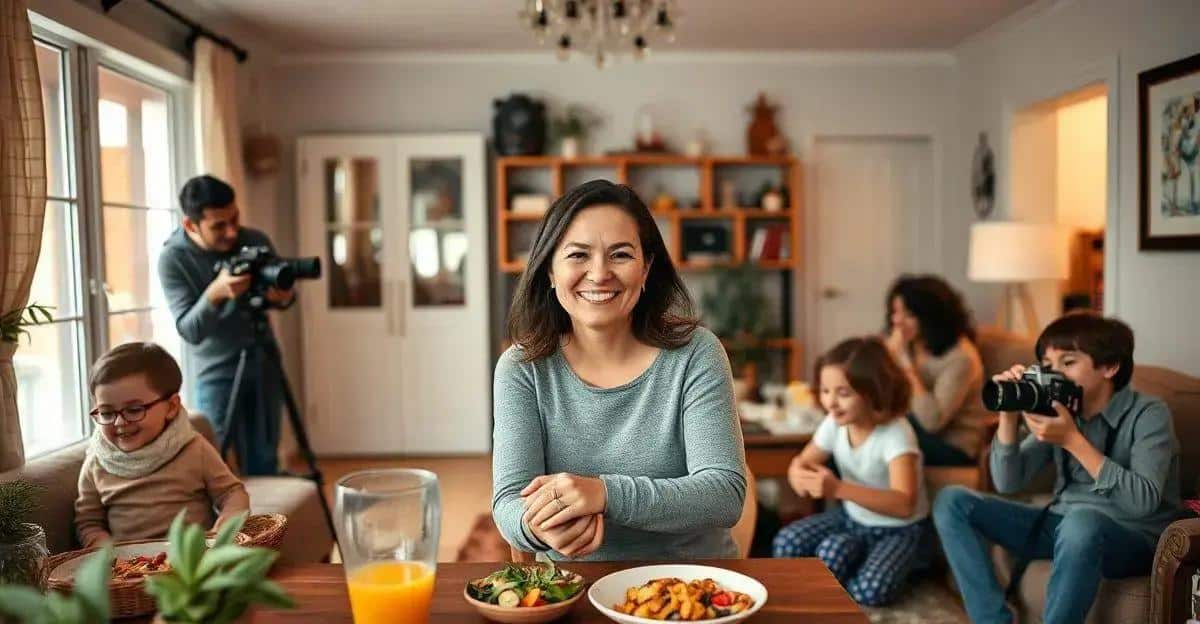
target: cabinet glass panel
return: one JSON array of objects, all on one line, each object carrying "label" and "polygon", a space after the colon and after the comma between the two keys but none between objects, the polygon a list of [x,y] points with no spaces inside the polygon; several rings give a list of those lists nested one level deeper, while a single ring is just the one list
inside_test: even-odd
[{"label": "cabinet glass panel", "polygon": [[379,167],[376,160],[371,158],[326,158],[323,168],[326,226],[325,263],[328,268],[328,288],[329,307],[380,307],[382,298],[382,254],[383,232],[379,221],[380,201]]},{"label": "cabinet glass panel", "polygon": [[411,210],[408,242],[410,257],[413,307],[465,305],[465,268],[469,244],[465,228],[462,196],[463,164],[460,158],[418,158],[410,161],[411,196],[409,203]]}]

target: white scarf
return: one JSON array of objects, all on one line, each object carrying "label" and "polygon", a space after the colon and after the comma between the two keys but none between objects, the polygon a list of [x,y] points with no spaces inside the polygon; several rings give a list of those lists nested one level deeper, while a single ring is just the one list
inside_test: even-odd
[{"label": "white scarf", "polygon": [[197,434],[190,424],[186,410],[180,407],[176,415],[164,428],[157,438],[145,446],[130,452],[123,451],[105,437],[99,426],[94,429],[88,452],[95,456],[101,467],[108,472],[123,478],[139,478],[151,474],[176,457],[179,453]]}]

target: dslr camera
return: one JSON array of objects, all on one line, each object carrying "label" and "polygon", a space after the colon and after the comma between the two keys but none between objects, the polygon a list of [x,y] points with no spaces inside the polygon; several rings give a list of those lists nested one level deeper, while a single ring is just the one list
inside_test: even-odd
[{"label": "dslr camera", "polygon": [[1056,400],[1063,405],[1074,415],[1078,414],[1082,399],[1082,388],[1061,373],[1049,367],[1031,365],[1024,372],[1019,381],[987,381],[982,390],[982,401],[986,408],[992,411],[1005,411],[1012,412],[1021,411],[1051,416],[1057,415],[1051,403]]},{"label": "dslr camera", "polygon": [[262,309],[269,306],[265,294],[270,287],[285,291],[291,289],[297,279],[318,279],[321,273],[319,257],[295,258],[283,258],[275,255],[268,246],[244,246],[236,253],[216,263],[213,272],[217,273],[226,268],[231,275],[241,275],[248,274],[252,276],[250,285],[244,297],[246,304],[255,309]]}]

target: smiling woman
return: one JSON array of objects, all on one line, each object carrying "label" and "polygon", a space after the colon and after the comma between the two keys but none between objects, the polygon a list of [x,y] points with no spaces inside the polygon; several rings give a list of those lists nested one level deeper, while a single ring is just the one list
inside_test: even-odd
[{"label": "smiling woman", "polygon": [[528,269],[519,282],[510,313],[509,334],[514,344],[497,362],[494,392],[493,515],[504,537],[517,549],[546,552],[551,558],[584,557],[591,559],[687,559],[737,556],[728,530],[739,519],[746,487],[743,445],[734,410],[729,362],[720,343],[711,332],[698,326],[692,302],[672,263],[647,207],[630,188],[598,179],[570,190],[551,207],[537,232]]}]

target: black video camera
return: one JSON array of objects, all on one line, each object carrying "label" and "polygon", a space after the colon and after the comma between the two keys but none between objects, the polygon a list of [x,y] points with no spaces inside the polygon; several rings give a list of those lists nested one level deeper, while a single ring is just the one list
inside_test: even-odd
[{"label": "black video camera", "polygon": [[1077,415],[1081,407],[1082,395],[1082,388],[1061,373],[1050,368],[1032,365],[1027,368],[1018,381],[987,381],[982,390],[982,401],[986,408],[992,411],[1021,411],[1051,416],[1057,415],[1051,403],[1057,401],[1066,407],[1073,415]]},{"label": "black video camera", "polygon": [[259,309],[269,307],[265,294],[270,287],[285,291],[291,289],[297,279],[315,279],[321,277],[320,258],[314,257],[289,259],[279,257],[266,246],[244,246],[236,253],[216,263],[213,271],[217,273],[226,268],[231,275],[251,274],[251,284],[244,297],[244,301],[252,308]]}]

